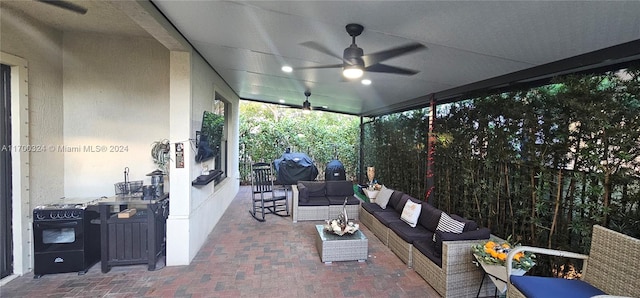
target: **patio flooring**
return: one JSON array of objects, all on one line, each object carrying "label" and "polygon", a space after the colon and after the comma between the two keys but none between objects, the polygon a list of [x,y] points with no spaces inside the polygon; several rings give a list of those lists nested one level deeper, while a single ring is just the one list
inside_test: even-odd
[{"label": "patio flooring", "polygon": [[143,265],[113,267],[110,272],[102,274],[98,262],[83,277],[73,273],[46,275],[34,281],[32,273],[16,278],[0,288],[0,297],[205,297],[437,297],[441,297],[419,275],[409,268],[365,227],[361,228],[369,240],[369,256],[366,262],[349,261],[326,264],[321,262],[314,243],[315,225],[322,222],[304,222],[292,223],[291,217],[283,218],[268,214],[266,222],[260,223],[249,215],[249,188],[244,185],[189,266],[164,267],[161,260],[156,271],[150,271]]}]

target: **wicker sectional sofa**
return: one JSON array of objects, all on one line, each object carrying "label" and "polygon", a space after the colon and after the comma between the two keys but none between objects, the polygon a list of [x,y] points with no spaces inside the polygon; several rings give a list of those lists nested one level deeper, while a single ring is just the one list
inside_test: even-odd
[{"label": "wicker sectional sofa", "polygon": [[[379,204],[363,202],[360,206],[359,213],[360,222],[365,225],[404,262],[421,276],[443,297],[475,297],[482,283],[482,270],[474,265],[471,250],[471,246],[479,241],[490,237],[490,230],[486,228],[479,228],[476,222],[453,215],[449,216],[459,222],[465,224],[461,233],[442,232],[443,226],[439,228],[440,218],[443,212],[425,202],[420,201],[399,191],[393,191],[384,210]],[[416,226],[412,227],[400,218],[407,200],[420,204],[421,210]],[[490,279],[486,278],[480,296],[490,296],[494,294],[495,287],[490,283]]]},{"label": "wicker sectional sofa", "polygon": [[293,200],[292,203],[292,212],[293,222],[315,220],[325,220],[337,218],[342,210],[345,199],[347,199],[346,209],[350,219],[359,220],[359,212],[360,200],[354,194],[353,183],[350,181],[338,180],[340,181],[299,181],[296,185],[292,185]]}]

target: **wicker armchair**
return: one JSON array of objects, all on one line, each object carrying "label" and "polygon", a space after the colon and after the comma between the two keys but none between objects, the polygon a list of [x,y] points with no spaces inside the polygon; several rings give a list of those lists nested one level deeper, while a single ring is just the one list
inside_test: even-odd
[{"label": "wicker armchair", "polygon": [[[621,296],[640,297],[640,240],[625,235],[605,228],[601,226],[594,225],[591,247],[589,256],[570,252],[523,246],[512,250],[507,257],[507,275],[509,280],[507,297],[511,298],[528,297],[590,297],[604,294]],[[571,280],[549,277],[521,276],[522,277],[511,276],[511,269],[514,255],[522,251],[527,251],[539,254],[551,255],[584,260],[582,280]],[[542,291],[546,293],[538,293]]]}]

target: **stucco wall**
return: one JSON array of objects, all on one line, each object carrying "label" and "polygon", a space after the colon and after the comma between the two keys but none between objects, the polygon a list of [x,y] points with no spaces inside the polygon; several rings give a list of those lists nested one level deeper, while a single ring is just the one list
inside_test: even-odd
[{"label": "stucco wall", "polygon": [[[23,58],[28,62],[29,68],[28,88],[29,92],[29,142],[33,145],[47,145],[63,143],[63,99],[62,82],[63,72],[62,59],[63,37],[62,33],[10,9],[4,8],[0,19],[0,51]],[[30,153],[30,198],[22,198],[24,203],[34,207],[38,205],[54,201],[64,195],[64,182],[62,173],[64,164],[62,155],[49,151]]]},{"label": "stucco wall", "polygon": [[[193,143],[185,142],[185,152],[186,164],[184,169],[175,169],[175,163],[172,162],[172,175],[171,179],[172,189],[180,189],[179,194],[172,192],[172,202],[180,201],[179,205],[172,204],[167,226],[167,265],[185,265],[190,263],[239,190],[238,149],[238,123],[239,99],[223,81],[197,53],[174,53],[171,60],[172,74],[172,88],[186,88],[183,92],[172,93],[171,102],[181,106],[172,109],[171,137],[177,140],[195,139],[195,130],[200,129],[203,110],[212,110],[215,92],[221,95],[230,107],[226,128],[228,136],[227,178],[215,187],[212,183],[199,187],[193,187],[187,184],[198,176],[202,169],[201,164],[196,163]],[[190,97],[190,110],[182,110],[181,98],[187,93]],[[185,191],[189,196],[182,196]]]},{"label": "stucco wall", "polygon": [[[145,184],[150,184],[150,178],[144,175],[156,169],[150,154],[151,144],[155,141],[169,138],[169,51],[152,38],[126,37],[74,32],[64,34],[64,89],[64,149],[65,197],[110,196],[115,194],[114,183],[124,181],[124,168],[128,166],[130,180],[143,180]],[[76,150],[81,152],[68,152]]]},{"label": "stucco wall", "polygon": [[[29,171],[30,195],[21,197],[16,204],[25,207],[23,214],[14,217],[14,223],[21,222],[24,227],[17,247],[28,247],[14,261],[27,264],[15,273],[22,274],[31,270],[30,212],[35,205],[55,202],[60,197],[91,197],[114,194],[113,184],[122,180],[124,167],[130,167],[130,179],[149,181],[145,174],[155,169],[150,157],[151,142],[168,137],[172,143],[183,142],[189,151],[204,110],[210,109],[214,94],[218,93],[227,100],[230,112],[227,123],[228,147],[227,178],[215,187],[211,184],[201,188],[192,187],[190,182],[197,177],[201,169],[194,159],[195,154],[188,153],[185,170],[176,169],[174,159],[171,164],[171,179],[166,185],[180,185],[171,194],[170,215],[167,225],[167,265],[185,265],[190,263],[239,190],[238,150],[239,98],[203,59],[193,52],[187,53],[186,65],[172,62],[173,54],[154,39],[147,38],[116,36],[77,32],[60,32],[22,15],[3,8],[0,20],[0,51],[22,58],[29,64],[29,143],[56,147],[52,152],[30,154]],[[85,148],[97,150],[97,146],[106,146],[108,151],[112,145],[127,146],[127,152],[87,152]],[[172,67],[186,67],[187,75],[175,77],[179,84],[174,84]],[[184,87],[186,97],[179,95],[175,101],[170,86]],[[187,107],[175,118],[174,111]]]}]

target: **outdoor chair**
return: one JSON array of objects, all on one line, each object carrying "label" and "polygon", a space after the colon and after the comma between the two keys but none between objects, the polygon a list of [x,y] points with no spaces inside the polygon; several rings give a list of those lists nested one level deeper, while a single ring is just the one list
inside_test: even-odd
[{"label": "outdoor chair", "polygon": [[[640,297],[640,240],[628,236],[608,229],[596,224],[593,228],[592,240],[589,255],[580,254],[557,250],[523,246],[511,250],[507,257],[507,276],[509,281],[507,297],[512,298],[526,297],[530,298],[539,297],[551,298],[556,297],[570,297],[574,298],[587,297],[601,297],[598,295],[611,295],[629,297]],[[539,254],[550,255],[584,260],[581,280],[571,280],[562,278],[531,276],[511,276],[513,257],[521,251],[527,251]]]},{"label": "outdoor chair", "polygon": [[251,182],[252,186],[251,210],[248,212],[257,220],[263,222],[266,214],[273,214],[284,217],[289,216],[289,209],[287,189],[283,186],[280,187],[274,186],[274,176],[272,170],[271,165],[267,163],[256,163],[251,166],[252,176]]}]

